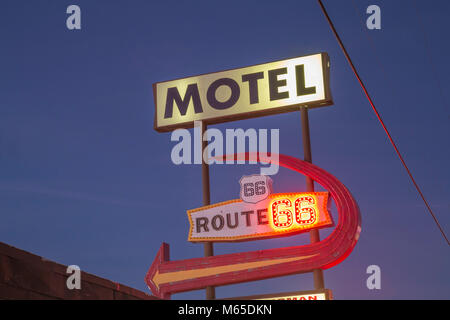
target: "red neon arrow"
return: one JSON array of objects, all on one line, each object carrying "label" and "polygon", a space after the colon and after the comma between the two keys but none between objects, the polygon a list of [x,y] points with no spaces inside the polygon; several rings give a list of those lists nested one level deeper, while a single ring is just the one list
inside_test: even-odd
[{"label": "red neon arrow", "polygon": [[[169,261],[169,245],[163,243],[145,278],[146,282],[153,294],[161,298],[168,298],[174,293],[200,289],[210,286],[218,286],[236,283],[252,281],[293,274],[309,272],[315,269],[327,269],[341,262],[350,254],[359,238],[361,221],[358,205],[346,187],[333,176],[324,170],[310,163],[285,155],[279,155],[279,165],[301,173],[310,177],[329,191],[336,204],[339,220],[335,229],[328,237],[317,243],[307,245],[291,247],[230,254],[174,261]],[[271,159],[259,156],[259,161],[268,163]],[[242,159],[248,158],[249,153],[236,156]]]}]

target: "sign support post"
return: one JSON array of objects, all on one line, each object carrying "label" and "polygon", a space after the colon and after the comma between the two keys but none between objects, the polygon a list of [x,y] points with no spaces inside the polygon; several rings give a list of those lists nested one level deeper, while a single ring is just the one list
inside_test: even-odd
[{"label": "sign support post", "polygon": [[[202,120],[200,125],[201,129],[201,134],[200,136],[202,149],[202,180],[203,202],[203,206],[210,205],[210,186],[209,169],[209,165],[205,161],[203,156],[206,150],[207,150],[208,142],[203,139],[205,133],[207,129],[207,124]],[[211,242],[204,242],[204,257],[214,256],[213,243]],[[215,287],[208,286],[206,289],[206,300],[215,300]]]},{"label": "sign support post", "polygon": [[[308,111],[307,106],[300,107],[301,115],[302,136],[304,156],[304,161],[312,163],[311,146],[310,136],[309,123]],[[313,272],[314,286],[316,290],[325,289],[323,271],[320,269],[314,269]],[[320,235],[318,229],[310,230],[310,242],[313,243],[320,242]],[[306,176],[306,191],[310,192],[314,192],[314,181],[308,176]]]}]

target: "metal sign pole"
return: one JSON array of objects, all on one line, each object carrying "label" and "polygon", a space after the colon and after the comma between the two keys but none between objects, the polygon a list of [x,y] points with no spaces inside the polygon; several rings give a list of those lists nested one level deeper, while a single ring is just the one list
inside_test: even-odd
[{"label": "metal sign pole", "polygon": [[[312,163],[311,146],[310,136],[309,123],[308,111],[307,106],[300,107],[301,115],[302,134],[304,157],[304,161]],[[316,290],[325,289],[323,271],[320,269],[314,269],[313,272],[314,286]],[[319,231],[316,229],[310,231],[310,242],[315,243],[320,241],[320,236]],[[312,192],[314,191],[314,181],[308,176],[306,176],[306,190]]]},{"label": "metal sign pole", "polygon": [[[201,125],[201,134],[200,136],[202,149],[202,179],[203,201],[203,206],[210,205],[210,186],[209,169],[209,165],[204,160],[203,155],[208,146],[207,141],[204,141],[203,137],[207,129],[207,126],[202,120]],[[214,256],[213,243],[211,242],[204,242],[204,257]],[[215,300],[215,287],[209,286],[206,289],[206,300]]]}]

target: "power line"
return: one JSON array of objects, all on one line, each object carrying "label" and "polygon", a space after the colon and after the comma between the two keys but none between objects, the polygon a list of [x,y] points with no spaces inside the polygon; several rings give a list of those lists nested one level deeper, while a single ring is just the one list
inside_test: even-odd
[{"label": "power line", "polygon": [[396,153],[407,172],[412,182],[426,206],[429,212],[434,220],[442,235],[446,241],[449,246],[450,243],[444,231],[436,217],[418,185],[415,180],[411,172],[405,162],[392,137],[382,119],[371,98],[351,59],[348,53],[327,12],[321,0],[317,0],[326,19],[334,34],[351,68],[355,75],[367,98],[371,106],[384,130],[390,142],[394,148]]}]

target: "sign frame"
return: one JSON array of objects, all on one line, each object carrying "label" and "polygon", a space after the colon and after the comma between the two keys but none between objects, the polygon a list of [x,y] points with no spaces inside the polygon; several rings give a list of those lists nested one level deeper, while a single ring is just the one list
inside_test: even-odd
[{"label": "sign frame", "polygon": [[205,73],[197,75],[156,82],[152,84],[155,113],[154,120],[154,130],[161,132],[168,132],[177,129],[186,129],[194,127],[194,120],[184,122],[170,125],[158,125],[157,90],[157,86],[163,83],[188,79],[194,77],[198,77],[212,75],[219,73],[233,71],[248,68],[261,66],[266,64],[275,63],[298,58],[304,58],[321,54],[322,72],[324,91],[324,99],[320,100],[302,103],[296,103],[269,109],[257,110],[250,112],[245,112],[236,114],[219,116],[207,119],[197,119],[207,125],[222,123],[259,117],[295,111],[298,111],[299,106],[306,106],[309,108],[313,108],[332,105],[333,103],[330,86],[330,60],[328,54],[325,52],[316,53],[302,56],[298,56],[242,67],[223,70],[209,73]]},{"label": "sign frame", "polygon": [[[235,199],[217,203],[210,205],[188,210],[187,213],[190,226],[189,225],[188,241],[192,243],[205,242],[237,242],[261,240],[268,239],[291,236],[319,229],[334,227],[335,225],[333,218],[329,209],[331,203],[329,192],[302,192],[294,193],[291,192],[287,193],[280,193],[270,194],[267,199],[262,201],[267,202],[267,206],[275,199],[284,197],[313,196],[317,199],[320,197],[321,208],[317,205],[317,209],[319,209],[317,220],[319,220],[312,226],[306,226],[303,228],[297,227],[291,227],[287,229],[274,230],[271,226],[273,222],[269,216],[269,210],[266,211],[267,215],[268,226],[266,232],[253,233],[231,236],[219,236],[193,237],[193,231],[194,227],[193,214],[202,211],[222,207],[227,205],[240,204],[244,206],[253,206],[257,207],[258,203],[254,204],[246,203],[240,199]],[[260,210],[254,209],[255,213]]]}]

